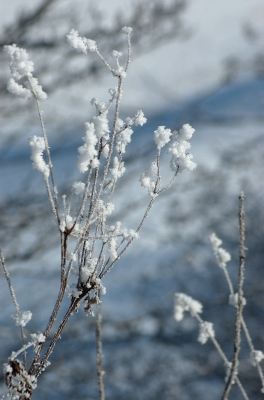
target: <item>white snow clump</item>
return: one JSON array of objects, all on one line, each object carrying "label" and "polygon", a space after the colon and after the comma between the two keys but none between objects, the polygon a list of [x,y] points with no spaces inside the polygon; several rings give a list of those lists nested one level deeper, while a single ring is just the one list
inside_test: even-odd
[{"label": "white snow clump", "polygon": [[212,233],[209,238],[218,264],[220,268],[224,268],[226,267],[226,263],[230,261],[231,260],[231,256],[226,250],[221,247],[222,241],[214,234],[216,233]]},{"label": "white snow clump", "polygon": [[174,313],[174,317],[176,321],[179,321],[183,319],[184,313],[186,311],[190,312],[191,315],[194,316],[197,314],[202,312],[203,307],[201,303],[195,300],[183,293],[176,293],[175,296]]},{"label": "white snow clump", "polygon": [[82,37],[79,36],[79,32],[77,30],[71,29],[70,33],[66,35],[66,40],[70,47],[74,49],[78,52],[83,52],[81,53],[87,54],[88,51],[92,52],[96,52],[98,49],[95,41]]},{"label": "white snow clump", "polygon": [[12,316],[10,317],[14,319],[17,326],[25,327],[27,323],[31,320],[32,316],[32,312],[30,311],[23,311],[25,312],[21,312],[14,315],[10,315]]},{"label": "white snow clump", "polygon": [[98,167],[100,162],[98,162],[100,161],[96,158],[98,153],[95,147],[98,141],[96,136],[95,133],[95,127],[93,123],[86,122],[85,126],[86,128],[86,133],[85,137],[83,137],[84,144],[78,148],[79,156],[77,162],[77,166],[80,172],[82,173],[88,170],[88,165],[91,165],[93,169],[94,168]]},{"label": "white snow clump", "polygon": [[[14,44],[10,45],[4,46],[4,50],[5,50],[9,57],[9,62],[11,73],[13,77],[9,81],[7,87],[8,91],[13,94],[24,99],[30,99],[33,95],[39,100],[47,100],[47,94],[42,90],[42,86],[38,82],[37,78],[33,77],[32,73],[34,70],[34,64],[30,59],[25,49],[19,48]],[[28,81],[26,84],[25,88],[22,84],[18,83],[22,78],[26,78]]]},{"label": "white snow clump", "polygon": [[[236,294],[230,294],[229,297],[229,304],[237,308],[238,306],[238,293],[234,293]],[[245,298],[243,296],[242,305],[245,306],[246,304],[247,303]]]},{"label": "white snow clump", "polygon": [[253,366],[255,366],[261,362],[264,358],[264,355],[262,351],[258,350],[253,350],[252,352],[251,350],[250,357],[250,361]]},{"label": "white snow clump", "polygon": [[49,177],[50,171],[49,167],[45,162],[43,158],[43,152],[45,149],[45,142],[43,137],[40,137],[35,135],[29,140],[29,144],[31,148],[31,157],[33,169],[36,169],[44,174],[44,177],[47,179]]},{"label": "white snow clump", "polygon": [[198,340],[201,344],[205,344],[210,337],[215,337],[215,331],[214,333],[213,323],[205,321],[204,320],[201,324],[200,322],[200,330]]},{"label": "white snow clump", "polygon": [[185,153],[191,146],[187,140],[191,139],[192,136],[195,130],[188,124],[184,124],[178,133],[176,130],[172,134],[172,139],[169,146],[168,151],[172,156],[170,166],[172,171],[179,172],[179,173],[186,169],[190,171],[194,170],[196,168],[197,164],[192,161],[193,155],[190,153]]}]

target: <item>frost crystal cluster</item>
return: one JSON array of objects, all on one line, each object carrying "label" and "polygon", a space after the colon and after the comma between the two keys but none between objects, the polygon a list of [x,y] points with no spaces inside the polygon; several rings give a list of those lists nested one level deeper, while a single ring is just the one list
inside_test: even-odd
[{"label": "frost crystal cluster", "polygon": [[226,250],[221,247],[220,247],[222,243],[222,240],[220,239],[213,233],[210,237],[210,239],[214,253],[218,263],[219,267],[224,268],[226,267],[227,261],[228,263],[231,259],[231,256]]},{"label": "frost crystal cluster", "polygon": [[194,316],[202,312],[203,307],[201,303],[195,300],[183,293],[177,293],[175,294],[174,313],[174,318],[178,321],[182,320],[184,315],[184,312],[188,311],[193,316]]},{"label": "frost crystal cluster", "polygon": [[[7,88],[9,92],[17,96],[25,99],[29,99],[33,96],[37,99],[42,100],[46,100],[47,96],[38,83],[37,79],[33,77],[32,73],[34,70],[33,62],[30,60],[26,50],[19,48],[14,44],[3,47],[5,50],[9,57],[10,63],[10,68],[12,76],[9,81]],[[24,86],[21,82],[26,79]]]}]

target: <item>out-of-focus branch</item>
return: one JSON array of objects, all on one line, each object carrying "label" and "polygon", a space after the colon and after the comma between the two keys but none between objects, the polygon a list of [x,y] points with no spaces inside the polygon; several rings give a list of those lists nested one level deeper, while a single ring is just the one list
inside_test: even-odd
[{"label": "out-of-focus branch", "polygon": [[[103,73],[104,69],[98,60],[92,60],[88,57],[76,63],[80,56],[66,46],[63,40],[61,31],[67,33],[72,27],[72,21],[81,19],[80,13],[82,8],[69,6],[61,15],[60,0],[44,0],[35,10],[26,15],[20,14],[12,25],[7,27],[0,36],[0,46],[9,45],[14,43],[18,46],[27,49],[35,62],[35,69],[39,79],[48,94],[56,92],[58,88],[67,87],[88,78],[92,80],[96,79]],[[119,32],[123,26],[133,26],[132,44],[133,48],[133,55],[148,52],[162,43],[176,37],[185,38],[190,34],[182,20],[182,16],[189,0],[172,0],[168,2],[146,0],[143,4],[135,4],[128,14],[116,13],[110,26],[106,24],[102,17],[91,19],[86,30],[79,28],[81,35],[96,40],[103,54],[110,53],[109,49],[125,50],[124,44],[120,38]],[[8,118],[22,110],[20,103],[11,98],[6,89],[7,76],[3,73],[0,79],[0,112],[3,117]],[[1,70],[5,71],[6,59],[4,54],[0,52],[0,64]],[[87,18],[97,11],[95,6],[90,6]],[[42,55],[42,49],[46,49]]]}]

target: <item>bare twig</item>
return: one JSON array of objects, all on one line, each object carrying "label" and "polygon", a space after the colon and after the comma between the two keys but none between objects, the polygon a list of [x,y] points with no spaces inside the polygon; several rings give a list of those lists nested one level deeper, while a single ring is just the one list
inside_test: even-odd
[{"label": "bare twig", "polygon": [[238,358],[240,349],[241,335],[242,316],[243,308],[243,291],[245,255],[245,248],[244,244],[245,240],[245,223],[244,219],[245,215],[244,210],[244,195],[242,192],[239,198],[239,237],[240,241],[239,254],[239,266],[238,289],[237,310],[236,315],[235,336],[233,357],[232,364],[230,372],[222,398],[222,400],[227,400],[232,385],[235,380],[235,377],[237,373],[238,363]]},{"label": "bare twig", "polygon": [[48,162],[53,190],[53,196],[52,196],[48,179],[46,177],[45,180],[46,186],[48,194],[48,197],[50,201],[52,209],[56,217],[58,224],[60,223],[59,215],[58,210],[58,198],[57,200],[58,191],[55,182],[52,163],[49,149],[48,140],[45,127],[41,109],[40,110],[40,105],[39,101],[32,84],[31,78],[28,75],[28,79],[30,86],[30,87],[35,99],[37,107],[39,119],[40,120],[41,128],[44,140],[46,153],[47,154]]},{"label": "bare twig", "polygon": [[97,320],[96,333],[97,353],[97,367],[98,383],[100,396],[100,400],[105,400],[104,382],[103,378],[104,374],[102,363],[102,356],[103,358],[102,351],[102,337],[101,333],[102,323],[102,318],[101,303],[100,301],[97,305]]},{"label": "bare twig", "polygon": [[[210,338],[212,341],[219,354],[223,360],[226,367],[227,368],[231,367],[230,366],[230,364],[228,360],[219,343],[211,333],[209,330],[207,333]],[[237,376],[235,374],[234,379],[234,380],[237,384],[240,390],[242,395],[245,400],[249,400],[249,399],[245,391],[241,382]],[[201,317],[197,313],[193,313],[193,315],[198,321],[201,325],[204,322]]]},{"label": "bare twig", "polygon": [[[9,288],[13,303],[15,307],[17,314],[17,315],[21,315],[21,313],[18,302],[16,298],[15,292],[10,279],[9,273],[6,266],[4,257],[1,248],[0,251],[0,256],[1,262],[4,272]],[[23,347],[25,346],[25,341],[26,337],[23,326],[21,324],[20,326],[20,330]],[[24,348],[23,353],[23,359],[24,367],[26,367],[26,348]]]}]

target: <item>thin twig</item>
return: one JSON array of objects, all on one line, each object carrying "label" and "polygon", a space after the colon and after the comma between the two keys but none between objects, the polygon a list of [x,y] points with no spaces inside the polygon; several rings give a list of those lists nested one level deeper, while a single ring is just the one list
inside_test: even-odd
[{"label": "thin twig", "polygon": [[126,73],[128,70],[129,65],[131,61],[131,39],[130,32],[128,32],[127,35],[127,60],[125,70]]},{"label": "thin twig", "polygon": [[[102,318],[101,305],[100,301],[97,305],[97,317],[96,334],[97,354],[97,369],[98,381],[100,397],[100,400],[105,400],[104,381],[103,379],[104,373],[102,365],[102,356],[103,358],[102,351],[102,337],[101,333],[102,323]],[[100,294],[99,297],[100,299]]]},{"label": "thin twig", "polygon": [[54,212],[57,219],[59,225],[60,221],[58,209],[58,198],[57,200],[58,191],[55,182],[53,171],[53,167],[51,159],[46,131],[42,114],[40,107],[40,104],[37,96],[34,90],[30,77],[28,77],[28,79],[30,86],[32,92],[36,102],[38,114],[41,126],[41,128],[44,140],[46,153],[47,154],[48,162],[50,173],[53,189],[54,197],[54,200],[51,194],[51,191],[49,185],[48,179],[44,179],[47,187],[48,195],[51,205],[53,213]]},{"label": "thin twig", "polygon": [[40,359],[41,353],[49,334],[58,314],[61,304],[63,300],[67,285],[70,269],[66,272],[65,263],[66,265],[66,259],[68,239],[67,235],[62,234],[61,237],[61,282],[59,291],[58,296],[51,315],[44,333],[45,341],[39,344],[38,349],[31,365],[29,372],[29,374],[33,374],[33,373],[38,365]]},{"label": "thin twig", "polygon": [[[9,288],[12,300],[15,307],[16,311],[18,315],[21,315],[21,313],[17,299],[15,293],[14,289],[12,285],[8,270],[7,271],[7,266],[6,266],[4,257],[1,248],[0,251],[0,256],[1,262],[4,272]],[[20,330],[22,343],[23,347],[25,346],[25,341],[26,337],[23,326],[21,324],[20,326]],[[23,355],[23,362],[25,369],[26,367],[26,348],[24,348]]]},{"label": "thin twig", "polygon": [[244,278],[245,256],[245,224],[244,201],[244,195],[242,192],[239,198],[239,239],[240,243],[239,252],[239,265],[238,288],[238,293],[236,319],[234,348],[232,365],[230,370],[230,374],[228,379],[226,385],[222,398],[222,400],[227,400],[232,385],[235,379],[234,379],[237,373],[238,363],[238,358],[240,349],[241,337],[241,326],[242,322],[243,302],[243,286]]},{"label": "thin twig", "polygon": [[[208,336],[209,336],[213,343],[219,354],[223,360],[226,367],[227,368],[231,367],[230,366],[230,364],[227,358],[220,345],[213,335],[212,335],[210,331],[207,331]],[[249,400],[249,399],[245,391],[241,382],[237,376],[235,374],[234,379],[234,380],[237,384],[245,400]],[[198,321],[201,325],[204,322],[201,317],[197,313],[193,313],[193,315]]]},{"label": "thin twig", "polygon": [[47,365],[48,359],[52,352],[54,348],[56,343],[60,337],[63,330],[70,317],[77,308],[78,307],[81,300],[88,293],[84,293],[78,298],[74,298],[73,302],[72,302],[67,311],[52,340],[48,348],[39,365],[35,374],[35,375],[37,379],[42,372],[43,372],[43,368]]}]

